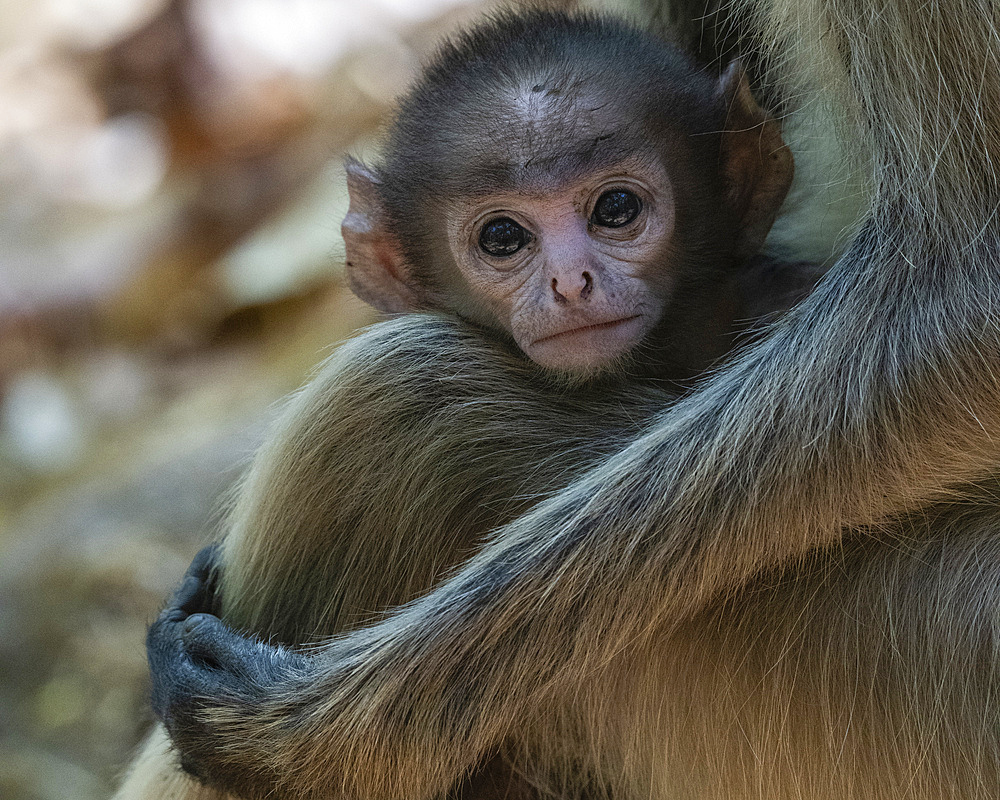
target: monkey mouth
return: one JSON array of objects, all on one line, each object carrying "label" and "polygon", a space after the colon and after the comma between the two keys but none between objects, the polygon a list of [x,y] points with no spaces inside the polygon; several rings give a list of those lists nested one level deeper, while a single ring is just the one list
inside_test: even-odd
[{"label": "monkey mouth", "polygon": [[576,334],[612,329],[640,318],[642,316],[638,314],[604,322],[581,326],[562,331],[542,337],[533,342],[531,346],[536,346],[556,339],[560,337],[568,336]]}]

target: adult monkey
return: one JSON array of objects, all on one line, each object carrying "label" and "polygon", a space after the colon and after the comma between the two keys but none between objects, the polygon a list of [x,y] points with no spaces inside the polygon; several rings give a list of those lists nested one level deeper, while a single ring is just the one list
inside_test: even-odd
[{"label": "adult monkey", "polygon": [[[309,660],[259,645],[260,659],[210,617],[154,628],[154,651],[179,680],[161,698],[191,762],[254,796],[425,797],[444,790],[467,765],[504,738],[522,742],[553,772],[569,778],[581,769],[618,796],[725,798],[990,798],[1000,795],[996,603],[1000,587],[1000,554],[991,540],[1000,520],[995,505],[1000,354],[992,306],[998,287],[1000,108],[997,9],[985,1],[932,5],[799,0],[742,17],[784,47],[777,61],[841,95],[859,148],[872,164],[872,211],[844,257],[815,292],[751,351],[669,412],[628,448],[503,530],[494,543],[442,587],[381,623],[326,646]],[[216,659],[215,670],[170,647]],[[215,686],[217,694],[191,704],[191,693]]]}]

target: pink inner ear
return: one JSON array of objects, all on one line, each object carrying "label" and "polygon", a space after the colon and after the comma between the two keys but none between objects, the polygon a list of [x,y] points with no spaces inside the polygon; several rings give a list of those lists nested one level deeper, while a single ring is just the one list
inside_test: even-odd
[{"label": "pink inner ear", "polygon": [[344,237],[348,240],[348,254],[346,270],[350,288],[358,297],[381,311],[395,313],[419,310],[426,306],[420,300],[420,292],[413,282],[404,259],[394,241],[388,240],[377,230],[367,234]]},{"label": "pink inner ear", "polygon": [[372,244],[374,257],[392,280],[401,283],[409,283],[409,270],[405,268],[404,260],[396,244],[380,238]]},{"label": "pink inner ear", "polygon": [[346,167],[350,206],[342,225],[347,257],[346,270],[350,288],[358,297],[381,311],[396,313],[417,310],[426,306],[420,300],[420,287],[415,285],[401,249],[389,226],[378,192],[379,178],[375,171],[356,161],[348,160]]}]

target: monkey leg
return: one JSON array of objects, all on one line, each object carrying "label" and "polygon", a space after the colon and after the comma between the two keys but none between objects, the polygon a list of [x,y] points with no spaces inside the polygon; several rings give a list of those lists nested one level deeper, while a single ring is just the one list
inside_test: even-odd
[{"label": "monkey leg", "polygon": [[[625,723],[602,736],[606,773],[615,797],[652,797],[688,800],[984,800],[1000,796],[1000,554],[1000,514],[995,507],[995,493],[983,492],[972,503],[930,510],[880,532],[867,532],[754,580],[743,592],[716,603],[667,638],[653,642],[641,669],[600,684],[611,696],[586,693],[587,703],[617,704]],[[633,763],[624,780],[613,771]],[[601,715],[595,704],[583,716]]]}]

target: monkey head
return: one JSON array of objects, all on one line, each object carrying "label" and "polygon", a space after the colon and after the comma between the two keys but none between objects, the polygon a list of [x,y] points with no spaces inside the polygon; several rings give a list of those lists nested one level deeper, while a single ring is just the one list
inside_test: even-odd
[{"label": "monkey head", "polygon": [[585,17],[566,31],[526,16],[502,26],[490,22],[446,46],[403,100],[389,133],[383,164],[372,169],[350,159],[347,164],[350,207],[343,224],[349,282],[357,295],[387,313],[434,309],[452,312],[511,337],[524,354],[544,368],[572,375],[594,375],[621,361],[643,343],[667,343],[680,352],[686,339],[702,368],[715,350],[687,332],[711,319],[710,333],[730,325],[738,307],[729,295],[735,268],[761,246],[792,180],[792,159],[775,121],[756,105],[740,65],[732,64],[719,79],[708,76],[666,43],[611,20]]}]

